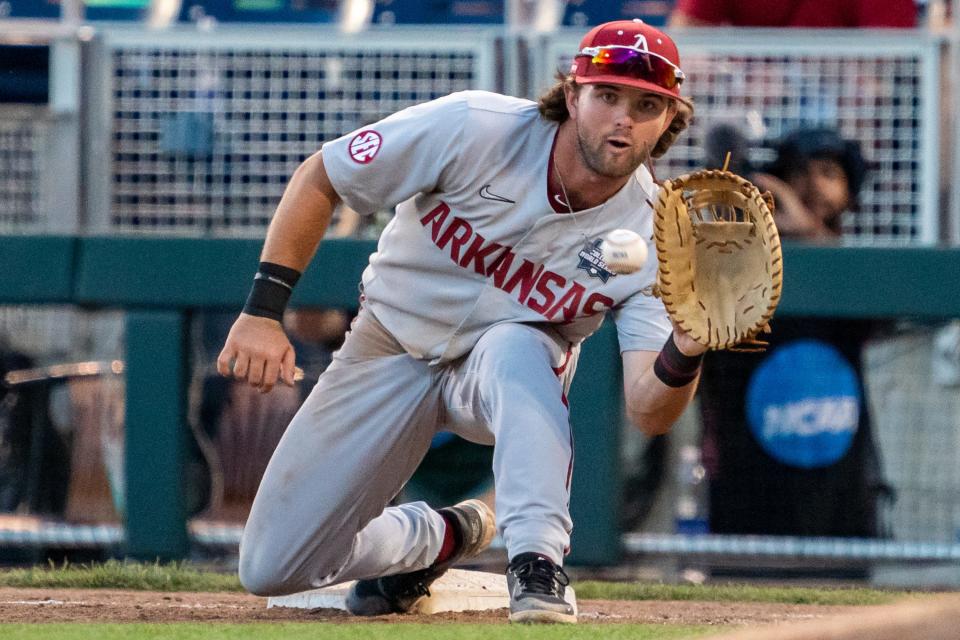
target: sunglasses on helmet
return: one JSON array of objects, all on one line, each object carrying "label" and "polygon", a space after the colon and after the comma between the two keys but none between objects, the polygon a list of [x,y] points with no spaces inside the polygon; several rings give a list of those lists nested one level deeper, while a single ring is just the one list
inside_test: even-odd
[{"label": "sunglasses on helmet", "polygon": [[631,47],[615,45],[600,47],[584,47],[576,57],[591,57],[583,75],[613,75],[632,78],[648,82],[668,90],[673,90],[684,81],[685,75],[681,69],[660,55]]}]

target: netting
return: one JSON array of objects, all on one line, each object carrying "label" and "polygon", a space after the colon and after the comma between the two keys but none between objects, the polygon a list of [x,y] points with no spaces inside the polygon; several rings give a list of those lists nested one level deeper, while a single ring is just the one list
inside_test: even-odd
[{"label": "netting", "polygon": [[47,123],[36,118],[36,111],[26,108],[2,108],[0,112],[0,233],[20,233],[38,230],[43,220],[40,198],[40,176],[43,170],[43,147],[47,142]]},{"label": "netting", "polygon": [[960,542],[960,432],[957,428],[957,417],[960,413],[960,387],[941,384],[933,376],[934,343],[937,333],[929,330],[919,330],[905,335],[877,342],[865,350],[866,381],[874,418],[876,435],[887,481],[894,489],[894,500],[886,515],[894,538],[908,540],[934,540],[940,542]]},{"label": "netting", "polygon": [[858,141],[873,169],[864,185],[859,210],[843,217],[843,233],[864,242],[909,243],[921,239],[922,175],[920,92],[921,62],[917,56],[856,57],[842,56],[709,57],[688,55],[684,64],[690,74],[690,90],[702,116],[694,125],[689,137],[667,157],[670,171],[685,171],[703,166],[703,137],[716,122],[741,122],[749,135],[751,122],[759,124],[752,131],[772,141],[797,128],[827,124],[836,128],[844,138]]},{"label": "netting", "polygon": [[116,47],[112,52],[113,133],[109,227],[120,230],[262,234],[291,174],[302,160],[319,149],[322,143],[413,104],[479,85],[478,54],[469,50],[433,49],[426,41],[418,51],[371,51],[367,49],[290,49],[286,48],[221,50],[175,47]]}]

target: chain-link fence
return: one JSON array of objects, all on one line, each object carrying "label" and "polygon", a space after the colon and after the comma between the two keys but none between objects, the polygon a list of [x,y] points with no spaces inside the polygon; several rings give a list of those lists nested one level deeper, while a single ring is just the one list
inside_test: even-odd
[{"label": "chain-link fence", "polygon": [[43,149],[52,142],[48,137],[49,129],[43,117],[42,109],[18,106],[14,107],[0,107],[0,232],[15,232],[19,233],[42,230],[43,213],[41,204],[40,177],[44,173]]},{"label": "chain-link fence", "polygon": [[89,76],[88,81],[101,87],[102,110],[111,114],[107,139],[101,140],[103,156],[110,159],[108,181],[93,179],[103,190],[93,194],[99,230],[226,235],[262,235],[294,169],[325,142],[403,108],[463,89],[493,88],[495,38],[488,32],[473,30],[435,32],[364,34],[349,39],[330,29],[288,30],[257,42],[238,30],[185,40],[182,35],[105,32],[103,40],[105,64]]}]

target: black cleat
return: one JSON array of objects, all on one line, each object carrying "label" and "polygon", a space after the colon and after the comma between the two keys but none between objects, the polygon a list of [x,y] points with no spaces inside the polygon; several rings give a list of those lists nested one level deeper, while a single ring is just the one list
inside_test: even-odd
[{"label": "black cleat", "polygon": [[468,500],[442,509],[438,512],[457,524],[454,533],[457,544],[456,550],[446,561],[421,570],[377,578],[357,581],[348,593],[345,603],[348,611],[354,615],[367,616],[385,615],[392,613],[406,613],[412,611],[423,598],[430,595],[429,586],[456,563],[477,555],[489,546],[496,530],[494,514],[487,505],[478,500]]},{"label": "black cleat", "polygon": [[534,553],[523,553],[514,558],[507,569],[507,580],[510,597],[510,621],[528,623],[577,623],[577,617],[573,606],[564,599],[565,589],[569,584],[569,579],[563,569],[544,556]]}]

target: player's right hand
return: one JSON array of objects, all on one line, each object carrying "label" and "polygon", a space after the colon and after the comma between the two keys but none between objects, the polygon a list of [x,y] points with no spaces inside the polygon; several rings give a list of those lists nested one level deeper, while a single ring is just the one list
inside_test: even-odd
[{"label": "player's right hand", "polygon": [[217,360],[217,369],[221,375],[247,381],[250,385],[265,393],[271,391],[278,380],[291,387],[295,384],[295,355],[294,350],[280,323],[272,319],[241,313],[231,328],[223,348]]}]

